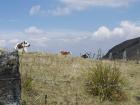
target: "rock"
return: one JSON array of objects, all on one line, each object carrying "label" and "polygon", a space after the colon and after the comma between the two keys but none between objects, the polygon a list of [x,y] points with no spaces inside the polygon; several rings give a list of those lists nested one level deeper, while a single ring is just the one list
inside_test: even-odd
[{"label": "rock", "polygon": [[11,52],[9,52],[5,51],[1,53],[0,58],[0,105],[20,105],[21,93],[21,83],[19,69],[19,58],[18,53],[17,51]]}]

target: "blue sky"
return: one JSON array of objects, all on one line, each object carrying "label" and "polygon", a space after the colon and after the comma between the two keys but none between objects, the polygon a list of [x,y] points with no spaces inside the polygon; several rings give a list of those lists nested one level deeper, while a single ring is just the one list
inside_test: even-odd
[{"label": "blue sky", "polygon": [[140,35],[140,0],[1,0],[0,7],[0,47],[5,47],[3,48],[9,47],[14,48],[14,46],[17,42],[21,42],[23,40],[28,40],[31,44],[30,50],[38,50],[50,52],[55,53],[59,52],[61,50],[70,50],[75,56],[83,52],[88,51],[97,52],[97,49],[100,48],[105,52],[115,45],[125,40],[132,38],[139,37]]}]

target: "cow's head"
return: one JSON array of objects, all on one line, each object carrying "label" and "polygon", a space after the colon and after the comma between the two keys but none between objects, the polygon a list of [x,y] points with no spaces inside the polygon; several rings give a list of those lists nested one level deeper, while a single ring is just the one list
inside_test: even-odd
[{"label": "cow's head", "polygon": [[88,53],[84,53],[86,54],[82,54],[81,57],[84,58],[90,58],[90,54]]},{"label": "cow's head", "polygon": [[28,41],[23,41],[22,44],[23,47],[30,47],[30,43],[26,42]]}]

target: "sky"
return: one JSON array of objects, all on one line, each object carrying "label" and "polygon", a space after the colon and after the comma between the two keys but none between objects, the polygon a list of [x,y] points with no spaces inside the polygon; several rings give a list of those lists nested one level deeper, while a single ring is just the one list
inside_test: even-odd
[{"label": "sky", "polygon": [[114,46],[126,40],[137,37],[140,37],[140,0],[0,0],[0,47],[5,48],[14,48],[15,44],[25,40],[30,42],[31,46],[27,49],[30,51],[45,51],[51,53],[57,53],[61,50],[71,51],[73,55],[78,55],[85,52],[94,52],[96,53],[99,48],[102,49],[102,52],[105,53]]}]

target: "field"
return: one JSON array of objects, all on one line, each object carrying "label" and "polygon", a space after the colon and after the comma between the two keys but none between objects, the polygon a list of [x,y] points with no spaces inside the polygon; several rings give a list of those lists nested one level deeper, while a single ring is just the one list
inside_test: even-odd
[{"label": "field", "polygon": [[[92,65],[95,65],[98,61],[87,59],[83,59],[79,57],[63,56],[55,54],[37,53],[28,53],[26,54],[20,55],[20,70],[22,82],[22,100],[24,104],[25,105],[140,105],[140,64],[137,64],[133,61],[124,62],[122,61],[115,61],[116,65],[120,68],[122,75],[125,79],[127,82],[125,89],[124,89],[128,97],[128,99],[124,101],[119,102],[109,101],[100,102],[98,98],[99,97],[94,97],[88,94],[85,90],[85,83],[86,75]],[[111,64],[115,62],[107,61],[102,61]]]}]

